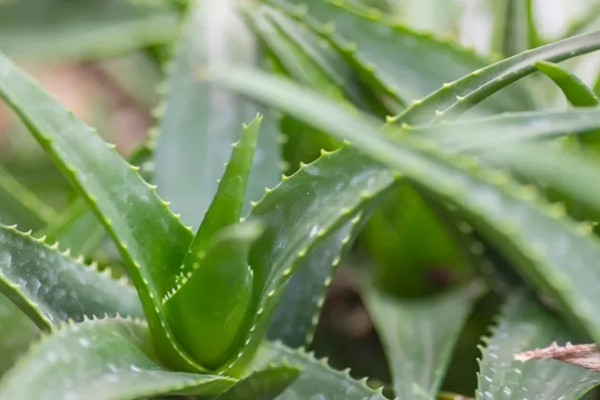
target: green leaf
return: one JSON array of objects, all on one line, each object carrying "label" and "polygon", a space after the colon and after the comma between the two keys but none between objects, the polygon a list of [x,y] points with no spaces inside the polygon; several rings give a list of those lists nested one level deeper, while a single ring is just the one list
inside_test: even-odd
[{"label": "green leaf", "polygon": [[[555,298],[566,314],[571,316],[596,340],[600,339],[600,314],[596,312],[597,287],[600,282],[600,273],[596,261],[600,255],[600,242],[589,231],[579,229],[573,221],[565,217],[564,208],[552,206],[536,198],[536,192],[513,182],[504,172],[480,168],[472,157],[448,157],[433,143],[425,143],[413,137],[399,137],[395,142],[379,133],[377,121],[357,113],[344,110],[323,98],[306,91],[286,81],[253,72],[230,69],[226,74],[214,72],[216,80],[228,87],[279,108],[299,119],[338,138],[353,141],[362,153],[403,174],[433,196],[454,206],[507,257],[532,284]],[[378,193],[374,191],[368,194],[374,197]],[[355,155],[353,163],[360,157]]]},{"label": "green leaf", "polygon": [[540,61],[546,61],[557,62],[600,49],[600,32],[595,32],[566,39],[531,50],[526,51],[475,71],[453,82],[449,83],[415,103],[401,114],[391,119],[390,122],[396,122],[414,124],[426,124],[459,115],[510,84],[536,71],[534,64]]},{"label": "green leaf", "polygon": [[299,347],[311,343],[316,326],[320,310],[323,304],[327,288],[331,281],[335,268],[339,265],[343,251],[349,247],[359,231],[358,226],[362,215],[359,213],[316,246],[296,270],[287,284],[277,304],[269,326],[267,335],[270,340],[278,340],[291,347]]},{"label": "green leaf", "polygon": [[[355,68],[362,73],[368,83],[373,86],[378,87],[387,95],[406,105],[414,99],[422,97],[435,90],[444,83],[458,78],[486,65],[487,61],[470,52],[448,43],[437,40],[430,35],[416,33],[407,28],[393,23],[380,13],[370,15],[361,10],[353,9],[332,0],[320,1],[294,0],[295,8],[285,2],[273,0],[295,17],[303,20],[328,39]],[[500,95],[489,104],[492,110],[501,111],[532,108],[527,92],[512,89]]]},{"label": "green leaf", "polygon": [[589,87],[576,76],[568,71],[565,70],[556,64],[543,61],[534,63],[535,68],[551,79],[562,91],[567,99],[573,106],[580,107],[588,107],[598,105],[600,101]]},{"label": "green leaf", "polygon": [[254,222],[248,222],[224,228],[200,254],[193,254],[195,262],[169,294],[162,301],[165,316],[175,336],[184,347],[202,366],[215,370],[222,366],[244,346],[244,336],[247,331],[250,316],[249,312],[255,302],[253,298],[253,272],[248,262],[248,254],[252,244],[262,232],[261,224]]},{"label": "green leaf", "polygon": [[299,82],[309,86],[333,98],[342,100],[343,96],[341,90],[335,85],[318,65],[314,63],[311,57],[280,32],[275,24],[269,17],[268,12],[274,13],[278,12],[264,5],[245,10],[245,15],[250,27],[253,31],[270,50],[289,75]]},{"label": "green leaf", "polygon": [[298,377],[300,370],[296,367],[285,365],[278,365],[276,364],[254,372],[248,376],[242,379],[229,389],[214,400],[237,400],[241,399],[264,400],[271,400],[276,398]]},{"label": "green leaf", "polygon": [[364,289],[363,296],[367,309],[380,336],[385,350],[392,375],[395,396],[399,398],[424,399],[435,399],[451,357],[453,348],[463,325],[471,311],[477,298],[482,294],[482,285],[476,284],[427,298],[414,300],[401,300],[385,295],[372,286]]},{"label": "green leaf", "polygon": [[38,399],[42,397],[50,399],[83,398],[106,399],[136,399],[162,395],[177,394],[214,396],[229,388],[235,381],[226,377],[166,371],[157,361],[152,350],[150,335],[145,324],[118,318],[83,322],[66,326],[49,336],[42,339],[0,382],[0,399]]},{"label": "green leaf", "polygon": [[170,42],[176,34],[178,21],[176,12],[168,7],[162,6],[135,5],[130,2],[119,0],[107,0],[100,3],[92,0],[72,2],[61,0],[36,0],[35,7],[28,3],[16,0],[11,0],[0,3],[0,48],[5,52],[15,56],[73,59],[97,59],[138,49],[150,45]]},{"label": "green leaf", "polygon": [[28,234],[19,232],[12,228],[0,225],[0,290],[14,302],[42,329],[50,329],[69,319],[79,321],[86,317],[120,314],[140,318],[144,318],[136,292],[124,282],[116,282],[109,276],[99,273],[94,266],[84,266],[80,260],[73,260],[65,253],[59,253],[57,245],[53,248],[44,243],[43,238],[37,240]]},{"label": "green leaf", "polygon": [[[230,156],[232,143],[236,140],[242,123],[251,120],[257,113],[257,107],[235,95],[201,82],[197,78],[205,68],[219,68],[228,63],[255,65],[256,51],[252,38],[234,12],[232,0],[199,0],[188,10],[188,20],[174,58],[166,84],[168,90],[159,125],[155,160],[156,164],[155,179],[160,194],[172,202],[174,210],[182,214],[183,221],[197,228],[217,189],[217,182],[224,170],[223,166]],[[258,191],[262,192],[266,186],[274,184],[279,176],[279,165],[272,123],[265,120],[256,152],[255,166],[263,165],[251,175],[248,192],[256,193],[253,186],[259,186]],[[266,113],[265,119],[272,118]]]},{"label": "green leaf", "polygon": [[3,354],[0,358],[0,377],[9,369],[13,366],[18,357],[28,349],[31,343],[37,339],[39,335],[39,331],[29,318],[8,299],[4,296],[0,294],[0,354]]},{"label": "green leaf", "polygon": [[[257,218],[265,227],[265,231],[253,246],[250,258],[250,264],[254,273],[254,302],[257,306],[250,312],[253,316],[252,326],[246,339],[247,343],[239,357],[231,367],[235,369],[247,363],[256,350],[266,329],[279,298],[284,291],[285,285],[297,269],[308,265],[308,257],[319,251],[317,246],[348,222],[367,204],[375,201],[372,192],[382,192],[393,183],[393,174],[368,160],[357,159],[355,152],[338,152],[324,153],[322,157],[313,163],[305,165],[290,177],[286,177],[276,188],[267,191],[264,198],[253,206],[249,219]],[[331,269],[324,258],[322,268]]]},{"label": "green leaf", "polygon": [[543,309],[533,300],[522,293],[512,294],[505,306],[497,326],[489,339],[485,340],[486,348],[481,350],[483,355],[480,366],[476,396],[477,400],[530,398],[572,400],[578,399],[600,383],[600,375],[588,370],[556,361],[522,363],[513,359],[514,354],[537,347],[544,347],[556,340],[562,341],[570,338],[571,334],[556,317]]},{"label": "green leaf", "polygon": [[170,336],[170,332],[159,314],[160,300],[175,283],[175,276],[194,235],[171,213],[152,187],[138,174],[137,169],[124,160],[92,130],[74,117],[47,94],[27,75],[15,66],[0,53],[0,95],[24,122],[47,153],[85,199],[113,238],[122,256],[130,277],[138,292],[159,350],[170,363],[189,369],[200,369],[196,364],[185,356]]},{"label": "green leaf", "polygon": [[347,371],[337,371],[328,366],[324,360],[317,360],[310,354],[301,349],[293,350],[279,343],[265,343],[260,349],[253,363],[257,368],[275,362],[287,362],[293,365],[298,365],[302,370],[297,380],[290,385],[276,400],[291,400],[317,398],[323,398],[329,400],[386,400],[382,393],[369,388],[364,381],[357,381],[352,378]]},{"label": "green leaf", "polygon": [[531,0],[502,0],[494,3],[494,28],[492,40],[492,51],[501,54],[506,57],[517,54],[528,49],[532,41],[530,35],[534,35],[535,29],[532,18],[532,9],[533,5]]},{"label": "green leaf", "polygon": [[0,221],[5,224],[10,224],[15,223],[30,229],[36,229],[45,225],[56,219],[58,216],[57,212],[42,201],[32,192],[24,186],[7,171],[0,166]]}]

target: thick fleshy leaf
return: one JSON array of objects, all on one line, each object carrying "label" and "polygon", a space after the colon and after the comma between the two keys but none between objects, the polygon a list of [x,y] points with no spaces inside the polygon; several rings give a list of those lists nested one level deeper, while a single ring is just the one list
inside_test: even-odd
[{"label": "thick fleshy leaf", "polygon": [[343,252],[352,242],[358,233],[357,225],[361,220],[360,214],[339,228],[327,238],[316,246],[297,269],[286,286],[276,306],[267,334],[269,339],[278,340],[291,347],[298,347],[310,344],[318,320],[319,312],[323,304],[326,290],[330,283],[335,269],[339,264]]},{"label": "thick fleshy leaf", "polygon": [[79,321],[86,317],[122,314],[120,315],[143,318],[143,313],[136,293],[127,283],[113,280],[110,276],[99,272],[92,266],[83,265],[80,260],[73,260],[65,253],[59,253],[58,246],[50,247],[41,239],[34,238],[28,234],[19,232],[12,228],[0,225],[0,290],[16,304],[42,329],[52,328],[69,319]]},{"label": "thick fleshy leaf", "polygon": [[537,361],[522,363],[513,359],[514,354],[536,347],[545,346],[556,340],[565,341],[572,335],[556,317],[543,309],[533,300],[522,293],[511,295],[505,306],[497,326],[489,339],[485,340],[486,344],[481,361],[476,399],[480,400],[529,398],[555,400],[576,400],[600,383],[600,374],[556,361]]},{"label": "thick fleshy leaf", "polygon": [[326,361],[315,359],[313,355],[302,350],[293,350],[279,343],[265,343],[260,349],[253,363],[257,368],[274,363],[286,362],[292,365],[296,365],[301,368],[301,372],[297,380],[290,385],[276,400],[290,400],[320,398],[331,400],[384,400],[385,396],[380,391],[376,391],[368,387],[365,381],[357,381],[352,378],[347,371],[337,371],[328,366]]},{"label": "thick fleshy leaf", "polygon": [[136,169],[122,158],[90,128],[78,120],[45,92],[29,77],[0,53],[0,95],[19,116],[54,162],[82,195],[113,238],[122,256],[131,279],[137,289],[159,351],[172,363],[191,369],[199,368],[178,349],[159,313],[160,300],[174,284],[175,275],[192,239],[193,235],[168,209],[166,205],[157,195],[154,188],[144,181]]},{"label": "thick fleshy leaf", "polygon": [[[232,143],[237,140],[242,123],[250,121],[257,113],[257,107],[222,89],[212,87],[205,82],[198,81],[197,77],[206,68],[221,68],[228,63],[247,65],[255,65],[257,53],[252,37],[234,11],[235,0],[196,0],[188,12],[188,19],[166,82],[169,92],[166,97],[158,129],[156,156],[155,182],[161,195],[172,202],[174,211],[182,214],[182,220],[194,227],[198,227],[217,190],[217,182],[224,170],[224,163],[229,159]],[[251,175],[248,193],[257,193],[251,189],[256,185],[260,194],[266,186],[275,184],[279,176],[279,162],[276,144],[270,115],[266,114],[255,157],[256,170]]]},{"label": "thick fleshy leaf", "polygon": [[[299,368],[294,366],[273,364],[261,370],[257,371],[242,379],[224,393],[218,396],[215,400],[237,400],[241,399],[264,400],[272,400],[278,397],[298,376],[300,372]],[[279,362],[274,359],[274,363]]]},{"label": "thick fleshy leaf", "polygon": [[364,292],[365,305],[382,340],[392,375],[395,397],[400,398],[423,399],[434,399],[438,391],[463,324],[473,308],[475,301],[482,293],[482,285],[476,284],[424,299],[408,300],[396,299],[382,293],[373,287],[368,287]]},{"label": "thick fleshy leaf", "polygon": [[108,0],[100,2],[85,0],[75,2],[48,0],[36,0],[35,5],[20,1],[9,1],[0,3],[0,48],[7,53],[18,56],[70,59],[97,59],[137,49],[154,44],[167,43],[176,35],[178,18],[175,10],[165,6],[155,5],[142,5],[120,0]]},{"label": "thick fleshy leaf", "polygon": [[179,394],[213,396],[219,394],[233,385],[236,381],[226,377],[211,375],[203,375],[165,370],[155,359],[148,330],[145,324],[118,318],[101,320],[87,321],[63,327],[34,346],[0,382],[0,399],[66,399],[71,398],[116,399],[125,400],[172,394]]},{"label": "thick fleshy leaf", "polygon": [[12,367],[15,362],[29,347],[39,336],[39,331],[32,321],[5,296],[0,294],[0,353],[3,357],[0,357],[0,377],[9,369]]},{"label": "thick fleshy leaf", "polygon": [[[378,114],[385,112],[372,92],[361,83],[357,75],[347,63],[327,41],[323,41],[320,37],[301,22],[294,20],[278,9],[262,5],[269,19],[287,39],[291,45],[300,49],[302,55],[317,66],[327,78],[341,89],[352,103],[363,109],[370,110]],[[276,49],[270,49],[277,55]],[[278,55],[279,59],[283,57],[282,53]]]},{"label": "thick fleshy leaf", "polygon": [[563,69],[556,64],[543,61],[534,63],[535,68],[553,81],[562,91],[569,102],[576,107],[586,107],[598,105],[600,102],[599,100],[590,88],[575,75],[570,72]]},{"label": "thick fleshy leaf", "polygon": [[211,245],[206,247],[203,252],[196,255],[195,261],[185,275],[181,276],[177,286],[164,298],[162,303],[166,319],[175,336],[192,356],[204,366],[213,370],[218,369],[244,346],[244,339],[251,317],[249,313],[256,301],[253,297],[253,272],[248,262],[250,247],[262,231],[261,224],[254,221],[237,224],[223,229],[211,239]]},{"label": "thick fleshy leaf", "polygon": [[596,340],[600,339],[600,314],[596,312],[597,287],[600,282],[600,270],[596,261],[600,256],[600,242],[565,216],[564,210],[538,200],[535,192],[514,182],[504,173],[479,167],[472,157],[448,157],[432,143],[424,143],[414,137],[399,137],[394,142],[379,132],[377,121],[342,109],[323,98],[300,88],[284,80],[249,71],[229,70],[226,75],[215,73],[217,80],[228,87],[279,108],[299,119],[338,138],[353,141],[361,152],[403,174],[433,196],[454,206],[518,268],[519,272],[541,290],[552,295],[564,312],[571,316]]},{"label": "thick fleshy leaf", "polygon": [[[406,105],[414,99],[422,97],[432,92],[444,83],[458,78],[486,65],[487,61],[482,59],[473,53],[448,43],[436,40],[431,35],[419,34],[388,21],[383,14],[372,15],[331,0],[319,1],[309,1],[299,0],[293,1],[295,7],[290,6],[288,1],[275,1],[275,3],[282,3],[281,7],[287,9],[294,17],[303,19],[328,39],[365,78],[370,83]],[[532,108],[528,94],[518,89],[512,89],[501,94],[489,104],[491,110],[501,111]]]},{"label": "thick fleshy leaf", "polygon": [[533,22],[530,17],[532,13],[531,9],[533,5],[531,0],[501,0],[494,3],[494,7],[493,11],[494,17],[494,27],[491,50],[506,57],[519,53],[528,49],[532,40],[529,36],[532,34],[531,23]]},{"label": "thick fleshy leaf", "polygon": [[[303,167],[290,177],[286,177],[276,188],[268,191],[263,199],[253,206],[249,219],[256,218],[265,225],[265,232],[254,245],[251,252],[250,261],[254,274],[254,300],[256,307],[251,313],[253,317],[252,327],[248,334],[247,343],[238,359],[234,361],[233,367],[237,368],[247,362],[259,345],[262,336],[266,330],[275,307],[287,282],[297,268],[303,267],[313,251],[319,251],[317,246],[348,222],[367,204],[375,200],[373,196],[383,191],[393,183],[393,174],[367,159],[357,159],[355,152],[338,152],[326,153],[318,160]],[[329,269],[331,265],[323,264],[324,268]]]},{"label": "thick fleshy leaf", "polygon": [[33,193],[27,188],[22,185],[18,180],[2,167],[0,167],[0,222],[4,224],[17,224],[28,229],[37,229],[55,220],[58,216],[57,212],[42,201]]},{"label": "thick fleshy leaf", "polygon": [[525,76],[537,71],[534,64],[540,61],[546,61],[557,62],[600,49],[600,31],[570,38],[520,53],[511,57],[477,70],[453,82],[449,83],[415,103],[401,114],[389,121],[394,122],[414,124],[425,124],[459,115],[493,94]]}]

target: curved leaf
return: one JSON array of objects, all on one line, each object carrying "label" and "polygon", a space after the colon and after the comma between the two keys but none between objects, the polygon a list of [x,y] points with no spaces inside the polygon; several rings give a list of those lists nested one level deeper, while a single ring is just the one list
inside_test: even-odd
[{"label": "curved leaf", "polygon": [[597,287],[600,282],[600,270],[596,261],[600,256],[600,241],[565,217],[564,208],[552,206],[537,199],[535,191],[518,185],[502,172],[480,168],[472,157],[448,157],[432,143],[424,143],[413,137],[398,137],[395,142],[379,133],[377,122],[365,116],[344,110],[323,98],[306,91],[286,81],[257,73],[229,70],[226,75],[215,73],[219,82],[240,92],[279,108],[310,125],[340,139],[352,140],[361,152],[405,175],[431,195],[454,206],[507,257],[530,282],[541,290],[552,295],[567,314],[571,316],[596,340],[600,340],[600,314],[596,312]]},{"label": "curved leaf", "polygon": [[101,320],[87,321],[63,327],[34,346],[0,382],[0,399],[65,399],[69,398],[118,399],[122,400],[172,394],[200,395],[211,396],[217,395],[233,385],[236,380],[219,376],[166,371],[155,359],[148,330],[145,324],[117,318]]},{"label": "curved leaf", "polygon": [[130,277],[138,292],[159,351],[172,363],[188,369],[201,369],[194,362],[187,358],[172,339],[168,329],[159,313],[160,300],[175,283],[175,276],[194,235],[171,213],[152,187],[138,174],[137,169],[124,160],[92,130],[74,117],[47,94],[27,75],[15,66],[0,53],[0,95],[19,116],[54,162],[82,195],[113,238],[122,256]]},{"label": "curved leaf", "polygon": [[[292,2],[297,7],[290,7],[289,2],[274,0],[296,18],[301,18],[326,37],[357,70],[362,72],[368,81],[402,103],[409,104],[413,99],[422,97],[435,90],[444,83],[458,78],[486,65],[487,61],[471,52],[438,40],[429,35],[416,33],[405,27],[392,23],[382,14],[369,14],[332,0],[318,1],[310,1],[296,0]],[[532,104],[527,93],[518,89],[511,89],[488,104],[492,110],[530,109]]]},{"label": "curved leaf", "polygon": [[441,119],[459,115],[493,94],[514,82],[536,71],[534,64],[540,61],[546,61],[557,62],[600,49],[600,32],[595,32],[566,39],[531,50],[526,51],[475,71],[453,82],[446,84],[441,88],[415,103],[401,114],[391,119],[390,122],[417,124],[427,124]]},{"label": "curved leaf", "polygon": [[175,36],[177,29],[177,13],[168,7],[156,5],[142,5],[120,0],[107,0],[99,3],[92,0],[75,2],[46,0],[36,0],[35,7],[21,1],[9,1],[0,3],[0,48],[7,53],[17,56],[58,58],[67,59],[96,59],[138,49],[153,44],[167,43]]},{"label": "curved leaf", "polygon": [[483,356],[481,361],[476,396],[477,400],[532,398],[554,400],[575,400],[600,384],[600,374],[556,361],[522,363],[513,359],[514,354],[539,346],[544,346],[555,340],[569,339],[570,333],[556,317],[544,310],[533,300],[522,293],[511,295],[504,308],[498,324],[490,338],[485,340],[486,346],[482,351]]},{"label": "curved leaf", "polygon": [[376,391],[368,387],[365,381],[357,381],[352,378],[347,371],[337,371],[328,366],[324,360],[317,360],[312,355],[301,350],[293,350],[279,343],[265,343],[260,349],[253,363],[258,368],[273,362],[285,362],[299,366],[302,370],[297,380],[290,385],[276,400],[291,400],[317,398],[321,398],[329,400],[386,400],[380,390]]},{"label": "curved leaf", "polygon": [[43,239],[36,239],[28,234],[19,232],[12,228],[0,225],[0,290],[16,304],[42,329],[50,329],[69,319],[79,321],[86,317],[122,314],[143,319],[143,314],[136,292],[124,282],[119,282],[89,266],[83,265],[80,260],[73,260],[65,253],[59,253],[57,245],[53,248],[44,243]]},{"label": "curved leaf", "polygon": [[535,68],[553,81],[563,92],[568,101],[573,105],[577,107],[586,107],[598,105],[600,102],[599,100],[590,88],[575,75],[561,68],[556,64],[543,61],[534,63]]},{"label": "curved leaf", "polygon": [[482,285],[472,285],[464,288],[445,293],[421,300],[401,300],[386,296],[373,287],[366,288],[363,295],[367,309],[382,340],[392,375],[395,396],[399,398],[424,399],[434,399],[438,391],[452,354],[452,350],[458,338],[459,333],[475,302],[482,293]]}]

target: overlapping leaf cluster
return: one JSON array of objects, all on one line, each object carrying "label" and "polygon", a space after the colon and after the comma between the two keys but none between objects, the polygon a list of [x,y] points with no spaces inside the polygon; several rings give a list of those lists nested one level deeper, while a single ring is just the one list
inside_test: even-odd
[{"label": "overlapping leaf cluster", "polygon": [[[23,9],[20,1],[0,4],[0,16],[13,15],[0,29],[0,45],[10,54],[41,53],[19,29],[23,20],[44,29],[48,10],[68,9],[68,29],[81,33],[79,24],[89,20],[85,35],[68,34],[45,38],[58,57],[96,58],[144,47],[159,63],[176,35],[155,128],[146,144],[127,161],[87,125],[75,118],[4,54],[0,53],[0,94],[80,196],[59,215],[8,173],[0,170],[1,216],[16,225],[0,224],[0,352],[9,356],[0,361],[0,398],[141,398],[171,394],[220,399],[257,398],[384,399],[384,393],[331,368],[300,347],[309,345],[335,268],[371,214],[388,199],[420,199],[410,204],[410,212],[424,217],[391,228],[404,241],[413,235],[426,242],[432,237],[443,240],[453,262],[470,264],[468,283],[438,295],[403,301],[386,293],[370,277],[360,290],[388,358],[394,397],[432,399],[437,397],[458,336],[478,297],[492,289],[507,301],[482,352],[476,398],[580,398],[600,382],[598,375],[560,363],[516,363],[511,354],[579,335],[600,343],[600,296],[600,240],[593,229],[600,215],[599,111],[595,91],[555,63],[600,49],[600,32],[587,33],[526,50],[539,40],[530,9],[507,0],[497,47],[509,57],[493,63],[457,45],[404,27],[360,2],[284,0],[249,2],[207,0],[126,4],[112,1],[102,6],[115,14],[107,25],[88,4],[46,0],[36,14]],[[572,108],[549,112],[524,78],[541,71],[562,91]],[[87,262],[107,233],[112,238],[127,275],[119,279]],[[310,154],[323,142],[330,148],[289,175],[281,175],[289,143],[280,149],[282,136],[305,143]],[[553,315],[535,300],[535,294],[561,316]],[[378,229],[374,217],[365,234]],[[416,250],[399,244],[404,253]]]}]

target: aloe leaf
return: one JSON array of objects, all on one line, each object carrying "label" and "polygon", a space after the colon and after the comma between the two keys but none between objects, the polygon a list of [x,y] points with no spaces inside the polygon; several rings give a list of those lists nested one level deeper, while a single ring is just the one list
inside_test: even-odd
[{"label": "aloe leaf", "polygon": [[30,319],[7,298],[0,294],[0,354],[3,354],[0,358],[0,377],[9,369],[13,366],[18,357],[28,349],[31,343],[37,339],[39,335],[39,331]]},{"label": "aloe leaf", "polygon": [[30,4],[19,1],[3,2],[0,6],[0,47],[5,52],[15,56],[39,57],[69,59],[96,59],[138,49],[150,45],[171,42],[177,30],[177,15],[175,11],[165,6],[136,5],[126,1],[116,0],[108,0],[100,3],[93,1],[79,1],[75,3],[50,0],[38,0],[33,8]]},{"label": "aloe leaf", "polygon": [[597,285],[600,281],[600,270],[594,267],[600,254],[600,242],[586,230],[582,230],[571,220],[565,217],[564,209],[546,204],[536,198],[536,193],[515,183],[504,172],[480,168],[471,157],[447,157],[434,144],[421,142],[415,138],[403,137],[394,142],[379,132],[377,121],[357,113],[350,113],[321,97],[300,88],[284,80],[254,72],[231,69],[225,74],[214,73],[217,80],[228,87],[279,108],[297,118],[340,139],[350,140],[365,154],[406,176],[431,195],[453,205],[510,260],[524,277],[541,290],[552,295],[565,313],[569,315],[597,341],[600,337],[600,315],[595,310]]},{"label": "aloe leaf", "polygon": [[259,223],[253,221],[231,226],[220,231],[213,239],[212,246],[207,246],[202,253],[194,254],[194,263],[188,272],[180,278],[180,283],[162,300],[165,316],[176,337],[202,366],[215,370],[222,365],[243,346],[242,336],[247,331],[248,313],[253,303],[253,272],[248,262],[248,254],[252,244],[263,231]]},{"label": "aloe leaf", "polygon": [[301,367],[301,374],[276,400],[290,400],[316,398],[325,398],[329,400],[384,400],[385,398],[380,390],[376,391],[368,387],[365,381],[357,381],[352,378],[347,371],[337,371],[328,366],[325,360],[318,360],[311,354],[301,349],[293,350],[279,343],[265,343],[257,354],[253,364],[257,368],[275,362],[285,362]]},{"label": "aloe leaf", "polygon": [[[444,83],[458,78],[486,65],[487,61],[482,59],[471,52],[438,40],[429,35],[415,33],[409,29],[391,22],[382,14],[370,14],[333,1],[294,1],[295,7],[291,7],[288,3],[274,0],[296,18],[301,18],[326,37],[357,70],[361,72],[369,84],[373,85],[402,103],[409,104],[413,99],[422,97],[435,90]],[[531,108],[531,102],[527,93],[516,89],[500,95],[488,105],[495,111],[516,109]]]},{"label": "aloe leaf", "polygon": [[137,295],[134,290],[125,283],[115,281],[109,276],[100,273],[91,266],[82,265],[81,261],[75,260],[53,248],[44,243],[43,239],[37,239],[27,234],[19,232],[12,228],[0,225],[0,290],[13,301],[42,329],[51,329],[67,319],[79,321],[86,317],[121,314],[141,318],[143,315]]},{"label": "aloe leaf", "polygon": [[[524,144],[517,146],[503,146],[495,149],[482,152],[478,155],[487,163],[503,168],[509,169],[528,180],[542,183],[562,194],[571,202],[582,208],[583,212],[590,218],[600,219],[600,190],[594,185],[588,185],[582,186],[581,182],[594,182],[600,178],[598,161],[584,154],[565,152],[551,145],[533,144]],[[545,156],[532,159],[530,154],[544,154]],[[580,228],[588,229],[583,224]]]},{"label": "aloe leaf", "polygon": [[363,296],[367,309],[380,336],[387,356],[392,375],[395,397],[400,398],[425,399],[435,399],[451,357],[453,348],[458,338],[459,333],[475,302],[482,293],[482,285],[476,284],[423,299],[409,300],[396,299],[382,293],[372,285],[364,289]]},{"label": "aloe leaf", "polygon": [[517,54],[511,57],[477,70],[453,82],[443,85],[441,88],[415,103],[401,114],[391,119],[390,122],[400,122],[412,124],[426,124],[459,115],[510,84],[536,71],[534,64],[540,61],[557,62],[600,49],[600,31],[569,38]]},{"label": "aloe leaf", "polygon": [[568,71],[565,70],[556,64],[543,61],[534,63],[535,68],[553,81],[562,91],[569,102],[576,107],[588,107],[598,105],[600,101],[589,87],[576,76]]},{"label": "aloe leaf", "polygon": [[[276,188],[267,191],[264,198],[254,205],[249,218],[256,218],[265,225],[265,231],[253,246],[250,257],[250,264],[254,273],[254,305],[252,326],[246,339],[247,343],[238,357],[230,367],[234,370],[245,364],[256,350],[266,329],[279,298],[284,291],[285,285],[297,268],[305,267],[313,251],[320,251],[317,246],[353,218],[364,206],[377,200],[372,192],[378,193],[383,191],[393,183],[393,175],[390,171],[382,170],[379,165],[368,160],[358,160],[353,152],[339,152],[325,153],[319,160],[304,166],[290,177],[286,177]],[[330,269],[323,259],[322,268]]]},{"label": "aloe leaf", "polygon": [[158,363],[153,353],[149,332],[145,324],[118,318],[83,322],[66,326],[49,336],[45,337],[26,354],[9,373],[5,375],[0,383],[0,399],[37,399],[41,397],[58,399],[75,398],[114,399],[135,399],[162,395],[177,394],[214,396],[229,388],[236,380],[220,376],[206,375],[167,371]]},{"label": "aloe leaf", "polygon": [[522,363],[513,359],[514,354],[537,347],[545,346],[553,341],[570,339],[571,334],[556,317],[543,309],[533,300],[521,292],[510,297],[490,338],[485,341],[486,347],[481,349],[483,356],[481,361],[476,396],[477,400],[529,398],[572,400],[578,399],[600,383],[600,374],[557,361]]},{"label": "aloe leaf", "polygon": [[[159,124],[155,163],[156,163],[155,180],[160,194],[171,201],[175,211],[182,214],[183,221],[194,227],[198,227],[217,189],[217,182],[224,170],[223,166],[230,156],[232,143],[236,140],[242,123],[251,120],[257,113],[257,107],[233,94],[199,81],[196,77],[206,68],[219,68],[228,63],[256,64],[256,50],[252,38],[234,11],[234,0],[201,0],[195,1],[188,12],[188,20],[174,58],[166,84],[168,91]],[[279,165],[272,123],[265,121],[256,153],[255,165],[262,164],[251,176],[249,191],[256,185],[261,193],[267,185],[275,183],[279,175]],[[272,118],[265,114],[265,119]]]},{"label": "aloe leaf", "polygon": [[245,398],[250,398],[254,400],[272,400],[277,398],[298,376],[301,370],[297,367],[286,365],[279,365],[275,364],[254,372],[246,377],[242,379],[225,392],[217,397],[215,400],[237,400]]},{"label": "aloe leaf", "polygon": [[[263,5],[262,6],[250,8],[246,10],[245,15],[250,27],[253,31],[270,50],[289,75],[299,82],[303,83],[333,98],[343,99],[342,92],[324,73],[313,61],[310,57],[310,54],[305,53],[278,30],[276,25],[268,18],[267,7]],[[272,13],[277,11],[271,10]]]},{"label": "aloe leaf", "polygon": [[358,77],[348,64],[328,42],[323,40],[303,23],[294,20],[278,9],[264,5],[262,7],[265,11],[269,19],[287,39],[292,45],[298,48],[302,56],[307,58],[334,84],[345,93],[352,103],[366,110],[370,110],[375,113],[385,115],[385,111],[379,103],[379,101],[370,90],[361,83]]},{"label": "aloe leaf", "polygon": [[199,368],[178,349],[159,313],[160,300],[175,283],[175,276],[194,235],[171,213],[152,187],[138,174],[137,169],[124,160],[92,130],[74,117],[47,94],[27,75],[16,67],[4,56],[0,54],[0,94],[21,118],[44,149],[84,198],[111,235],[121,254],[130,277],[137,290],[159,350],[172,363],[192,369]]},{"label": "aloe leaf", "polygon": [[0,167],[0,219],[3,224],[11,224],[15,223],[30,229],[36,229],[49,223],[56,219],[58,215],[56,211],[47,205],[32,192],[21,184],[8,171]]},{"label": "aloe leaf", "polygon": [[284,290],[277,304],[267,332],[267,337],[272,340],[278,340],[291,347],[299,347],[309,344],[312,340],[315,328],[318,321],[319,312],[324,302],[326,290],[330,283],[335,269],[339,264],[343,252],[352,242],[359,230],[357,226],[361,220],[360,213],[338,229],[313,249],[302,264],[298,266]]}]

